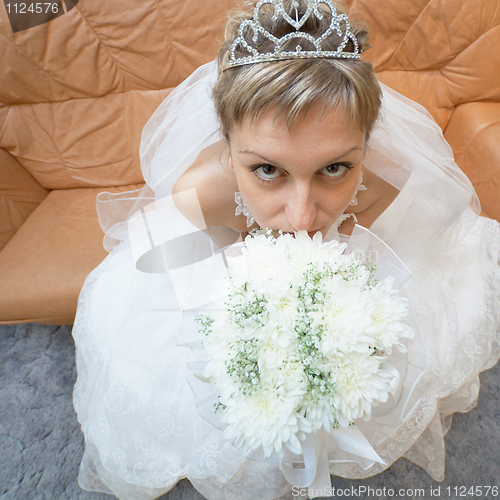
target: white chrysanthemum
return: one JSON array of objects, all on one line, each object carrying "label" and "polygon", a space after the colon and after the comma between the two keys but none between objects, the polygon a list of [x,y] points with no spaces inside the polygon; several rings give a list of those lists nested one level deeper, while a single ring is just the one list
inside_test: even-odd
[{"label": "white chrysanthemum", "polygon": [[388,355],[392,355],[392,348],[397,347],[402,352],[406,352],[406,348],[400,341],[401,338],[413,338],[413,332],[409,326],[404,322],[408,314],[408,303],[407,299],[395,296],[392,287],[394,280],[391,276],[377,285],[372,291],[375,308],[371,316],[374,325],[377,329],[377,341],[375,345],[378,348],[385,351]]},{"label": "white chrysanthemum", "polygon": [[272,328],[271,333],[272,340],[282,347],[286,348],[298,337],[294,330],[295,322],[298,315],[301,302],[298,298],[296,292],[290,291],[289,293],[277,300],[270,299],[267,303],[266,308],[268,315],[266,318],[266,324]]},{"label": "white chrysanthemum", "polygon": [[285,348],[291,345],[284,347],[275,342],[272,336],[268,335],[265,340],[262,340],[259,345],[258,362],[261,371],[277,369],[283,365],[288,359],[292,350]]},{"label": "white chrysanthemum", "polygon": [[269,253],[272,253],[272,243],[265,238],[263,240],[255,238],[247,238],[246,243],[246,247],[242,249],[241,255],[227,257],[227,261],[230,275],[236,289],[237,288],[242,287],[253,275],[255,271],[253,268],[254,260],[252,257],[253,253],[260,255],[263,260],[262,264],[266,270],[270,264],[270,260],[274,257]]},{"label": "white chrysanthemum", "polygon": [[258,365],[261,378],[261,382],[263,386],[274,386],[278,387],[282,386],[287,387],[289,383],[296,387],[298,383],[302,388],[305,378],[303,368],[300,358],[296,355],[296,349],[295,344],[291,344],[288,349],[284,349],[275,344],[271,341],[260,346],[258,357]]},{"label": "white chrysanthemum", "polygon": [[238,331],[238,338],[247,341],[252,339],[265,340],[268,336],[267,330],[261,327],[261,324],[251,320],[241,321],[245,325],[243,329],[237,330],[237,327],[233,327]]},{"label": "white chrysanthemum", "polygon": [[295,411],[303,393],[300,388],[286,390],[282,388],[264,388],[259,391],[247,396],[238,395],[227,401],[223,401],[227,407],[220,419],[228,425],[224,432],[224,437],[229,440],[236,439],[235,445],[244,447],[250,451],[262,446],[266,458],[274,452],[282,458],[284,445],[294,453],[300,454],[302,451],[299,439],[306,436],[302,435],[311,431],[310,425],[304,417]]},{"label": "white chrysanthemum", "polygon": [[295,331],[285,323],[286,324],[281,324],[277,322],[273,322],[272,327],[267,329],[268,335],[268,341],[276,346],[281,350],[288,349],[292,345],[296,345],[297,335]]},{"label": "white chrysanthemum", "polygon": [[324,397],[319,397],[315,394],[307,394],[303,399],[303,410],[306,414],[307,419],[311,425],[312,432],[316,432],[318,430],[323,429],[328,432],[332,428],[336,427],[337,412],[333,406],[334,402],[332,398],[328,396]]},{"label": "white chrysanthemum", "polygon": [[316,323],[321,324],[324,328],[320,345],[320,350],[327,356],[333,355],[337,352],[346,353],[351,351],[366,352],[375,341],[376,329],[372,327],[372,319],[371,315],[375,306],[368,293],[363,293],[357,285],[340,280],[336,281],[335,285],[330,288],[328,300],[318,312],[310,313]]},{"label": "white chrysanthemum", "polygon": [[376,356],[354,352],[350,352],[343,357],[336,360],[336,366],[332,367],[333,382],[335,383],[336,389],[333,399],[337,414],[337,419],[342,427],[346,427],[353,421],[371,413],[372,405],[387,401],[389,392],[391,389],[392,375],[380,368],[381,358]]},{"label": "white chrysanthemum", "polygon": [[248,282],[251,288],[260,291],[258,293],[267,297],[271,295],[285,295],[294,280],[294,266],[288,257],[286,247],[276,245],[273,240],[263,235],[260,235],[253,238],[245,238],[246,247],[241,258],[233,260],[232,266],[246,266],[248,269]]},{"label": "white chrysanthemum", "polygon": [[296,233],[295,238],[291,235],[285,235],[277,239],[276,246],[287,246],[289,258],[298,270],[302,271],[306,269],[309,263],[313,263],[320,269],[324,263],[329,263],[335,270],[338,266],[337,259],[340,258],[347,244],[333,240],[327,243],[322,243],[322,236],[319,231],[311,239],[306,231],[300,231]]}]

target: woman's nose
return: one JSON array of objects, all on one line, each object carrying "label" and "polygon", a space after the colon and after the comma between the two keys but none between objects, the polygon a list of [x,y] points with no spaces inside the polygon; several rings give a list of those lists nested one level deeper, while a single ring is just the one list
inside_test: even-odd
[{"label": "woman's nose", "polygon": [[293,227],[295,231],[308,230],[312,227],[316,214],[316,210],[315,205],[310,188],[307,186],[297,186],[293,194],[291,194],[286,206],[286,213],[288,220]]}]

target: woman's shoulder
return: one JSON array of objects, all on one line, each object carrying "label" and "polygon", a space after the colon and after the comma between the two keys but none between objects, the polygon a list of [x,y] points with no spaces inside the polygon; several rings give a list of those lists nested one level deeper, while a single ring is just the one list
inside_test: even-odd
[{"label": "woman's shoulder", "polygon": [[[197,197],[207,226],[219,226],[224,225],[231,226],[234,218],[234,194],[238,189],[235,176],[230,165],[228,144],[222,140],[201,151],[194,163],[184,172],[174,185],[172,191],[173,195],[192,189],[196,190]],[[176,197],[175,201],[177,208],[188,217],[189,207],[183,205],[181,197]]]}]

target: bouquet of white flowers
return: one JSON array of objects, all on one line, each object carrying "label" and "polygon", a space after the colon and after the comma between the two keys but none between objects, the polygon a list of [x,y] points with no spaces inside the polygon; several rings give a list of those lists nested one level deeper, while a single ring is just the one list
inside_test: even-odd
[{"label": "bouquet of white flowers", "polygon": [[263,234],[247,238],[241,255],[228,259],[228,272],[220,284],[225,295],[198,319],[206,336],[203,344],[209,360],[203,375],[216,385],[218,393],[216,408],[220,413],[220,420],[227,425],[224,436],[248,452],[262,446],[266,458],[274,452],[283,458],[283,446],[298,454],[302,452],[301,443],[307,433],[350,426],[357,418],[370,419],[372,407],[387,401],[394,375],[384,368],[384,363],[394,348],[406,350],[400,340],[414,335],[405,322],[408,311],[407,299],[396,296],[391,277],[379,282],[374,277],[375,267],[366,259],[344,254],[346,244],[335,241],[323,243],[320,232],[311,239],[306,232],[298,232],[295,237],[286,233],[276,238]]}]

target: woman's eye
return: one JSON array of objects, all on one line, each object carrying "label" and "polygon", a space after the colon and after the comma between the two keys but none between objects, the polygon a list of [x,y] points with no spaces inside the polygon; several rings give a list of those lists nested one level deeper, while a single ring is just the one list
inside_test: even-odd
[{"label": "woman's eye", "polygon": [[271,165],[263,165],[258,167],[254,170],[257,174],[257,175],[263,179],[268,180],[274,179],[280,176],[280,172],[278,168]]},{"label": "woman's eye", "polygon": [[353,168],[349,166],[344,164],[335,164],[324,168],[321,171],[321,173],[327,176],[332,177],[341,177],[347,170],[351,170]]}]

